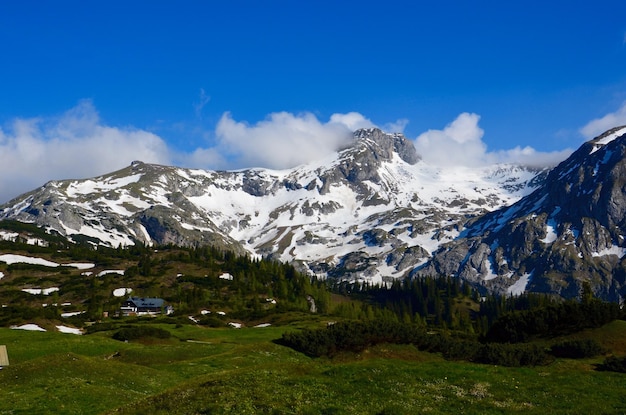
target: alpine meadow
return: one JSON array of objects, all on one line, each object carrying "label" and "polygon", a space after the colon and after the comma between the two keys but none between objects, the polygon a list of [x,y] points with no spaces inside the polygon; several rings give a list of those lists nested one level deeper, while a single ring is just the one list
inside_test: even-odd
[{"label": "alpine meadow", "polygon": [[618,173],[626,152],[626,128],[616,128],[583,145],[571,157],[549,171],[508,165],[468,171],[455,182],[427,169],[402,136],[370,130],[355,132],[354,144],[323,164],[284,171],[251,170],[232,172],[198,171],[134,162],[129,168],[92,179],[53,181],[2,206],[0,226],[0,326],[9,361],[0,373],[5,400],[0,404],[1,413],[403,413],[614,413],[626,410],[619,386],[626,370],[626,316],[620,302],[625,289],[620,208],[623,196]]}]

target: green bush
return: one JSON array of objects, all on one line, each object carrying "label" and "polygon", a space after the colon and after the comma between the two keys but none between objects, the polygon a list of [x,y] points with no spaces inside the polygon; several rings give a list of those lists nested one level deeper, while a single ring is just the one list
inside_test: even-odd
[{"label": "green bush", "polygon": [[369,347],[380,343],[413,344],[420,343],[420,339],[424,336],[423,329],[419,328],[414,325],[385,320],[372,320],[374,321],[360,322],[352,321],[333,324],[324,329],[311,330],[307,329],[297,332],[284,333],[282,337],[281,343],[310,356],[332,356],[342,351],[360,352]]},{"label": "green bush", "polygon": [[101,323],[97,323],[90,325],[86,326],[85,329],[86,334],[90,334],[98,332],[106,331],[110,331],[116,329],[119,325],[119,324],[111,322],[99,322]]},{"label": "green bush", "polygon": [[148,338],[167,339],[171,337],[171,333],[169,331],[159,328],[148,326],[133,326],[129,327],[126,327],[119,330],[113,335],[113,339],[122,341],[126,341],[135,340],[143,338]]},{"label": "green bush", "polygon": [[198,320],[198,324],[204,326],[216,328],[221,327],[225,327],[226,325],[223,320],[222,320],[217,317],[213,316],[210,316],[206,315],[208,316],[203,316]]},{"label": "green bush", "polygon": [[594,300],[587,303],[580,303],[569,301],[529,310],[511,312],[503,315],[495,321],[486,334],[485,339],[490,342],[509,343],[516,343],[527,342],[535,338],[546,338],[574,333],[586,328],[597,328],[621,317],[621,313],[618,304]]},{"label": "green bush", "polygon": [[587,358],[597,356],[604,352],[602,346],[592,339],[587,339],[585,340],[570,340],[561,342],[553,345],[550,350],[550,353],[556,357],[579,359],[580,358]]},{"label": "green bush", "polygon": [[609,371],[622,373],[626,373],[626,357],[619,357],[611,356],[606,358],[602,364],[598,365],[597,369],[603,371]]},{"label": "green bush", "polygon": [[542,347],[534,345],[520,344],[508,344],[488,343],[481,346],[479,353],[474,360],[479,363],[498,365],[511,367],[530,366],[536,366],[548,364],[552,360]]}]

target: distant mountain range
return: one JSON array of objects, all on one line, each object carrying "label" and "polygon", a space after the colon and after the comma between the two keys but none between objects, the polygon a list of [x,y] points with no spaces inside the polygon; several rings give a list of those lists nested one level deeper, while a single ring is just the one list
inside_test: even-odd
[{"label": "distant mountain range", "polygon": [[597,294],[613,301],[624,296],[626,272],[622,259],[626,250],[624,221],[626,174],[626,126],[611,130],[586,144],[553,170],[513,165],[441,168],[423,162],[410,141],[400,134],[389,134],[377,129],[358,129],[350,146],[322,160],[287,170],[250,169],[237,171],[205,171],[133,162],[128,168],[92,179],[55,181],[0,206],[0,218],[29,222],[76,241],[89,241],[95,245],[172,244],[187,246],[210,245],[294,263],[302,271],[322,277],[375,282],[406,276],[429,276],[440,275],[460,277],[483,289],[504,293],[520,293],[526,290],[555,293],[567,297],[577,296],[583,281],[589,281]]}]

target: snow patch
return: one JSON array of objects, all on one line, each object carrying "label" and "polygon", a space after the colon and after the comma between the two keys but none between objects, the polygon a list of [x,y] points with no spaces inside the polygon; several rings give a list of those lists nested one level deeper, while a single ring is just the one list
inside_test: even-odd
[{"label": "snow patch", "polygon": [[36,265],[41,265],[51,267],[58,267],[59,265],[58,263],[50,261],[40,258],[35,258],[21,255],[11,254],[4,254],[0,256],[0,262],[4,262],[10,265],[16,263],[24,263]]},{"label": "snow patch", "polygon": [[[4,262],[10,265],[16,263],[23,263],[35,265],[41,265],[49,267],[58,267],[62,264],[40,258],[35,257],[31,257],[15,254],[4,254],[0,256],[0,262]],[[88,269],[92,268],[96,265],[92,263],[69,263],[62,265],[79,269]]]},{"label": "snow patch", "polygon": [[516,296],[524,293],[528,284],[532,279],[532,271],[531,273],[527,273],[523,275],[512,285],[507,289],[507,294]]},{"label": "snow patch", "polygon": [[46,295],[46,296],[52,293],[52,292],[56,292],[59,291],[59,287],[52,287],[50,288],[42,289],[36,288],[38,289],[22,289],[21,291],[31,294],[36,295]]},{"label": "snow patch", "polygon": [[131,288],[118,288],[114,290],[113,291],[113,296],[116,297],[123,297],[129,294],[133,291]]},{"label": "snow patch", "polygon": [[228,273],[224,273],[218,277],[221,279],[232,281],[234,277],[230,274]]},{"label": "snow patch", "polygon": [[67,264],[63,264],[66,266],[76,268],[81,270],[90,269],[96,266],[95,265],[94,263],[69,263]]},{"label": "snow patch", "polygon": [[492,280],[498,277],[498,274],[493,271],[494,270],[493,265],[491,261],[491,258],[487,258],[486,260],[488,272],[484,275],[483,280],[486,281]]},{"label": "snow patch", "polygon": [[78,315],[85,313],[85,311],[78,311],[76,312],[71,312],[63,313],[62,312],[61,317],[66,318]]},{"label": "snow patch", "polygon": [[69,326],[58,325],[56,327],[59,332],[64,333],[70,334],[81,335],[83,334],[81,330],[77,328],[67,327]]},{"label": "snow patch", "polygon": [[613,141],[617,138],[624,134],[626,131],[626,127],[621,129],[620,129],[610,134],[605,137],[594,142],[594,146],[591,151],[590,154],[592,154],[601,148],[605,145]]},{"label": "snow patch", "polygon": [[610,247],[603,250],[599,252],[592,252],[592,257],[600,257],[605,256],[614,255],[621,259],[625,254],[626,256],[626,248],[621,247],[614,245]]},{"label": "snow patch", "polygon": [[555,229],[557,228],[557,224],[555,220],[551,219],[550,218],[547,222],[546,227],[546,236],[542,239],[540,241],[546,244],[549,244],[557,240],[558,236]]},{"label": "snow patch", "polygon": [[17,326],[12,326],[9,328],[14,329],[15,329],[31,331],[40,331],[45,332],[46,330],[39,326],[35,324],[23,324],[25,325]]},{"label": "snow patch", "polygon": [[125,271],[123,270],[104,270],[97,274],[97,277],[101,277],[107,274],[113,274],[124,275]]},{"label": "snow patch", "polygon": [[[20,236],[20,234],[15,232],[11,232],[0,230],[0,240],[4,240],[14,242],[16,242]],[[44,240],[37,238],[31,237],[27,237],[22,239],[26,244],[31,245],[48,246],[48,242]]]},{"label": "snow patch", "polygon": [[87,180],[79,182],[73,182],[67,187],[66,194],[70,197],[75,197],[78,195],[88,195],[97,191],[100,192],[105,192],[123,187],[129,185],[129,184],[138,182],[142,176],[140,173],[135,175],[102,181]]}]

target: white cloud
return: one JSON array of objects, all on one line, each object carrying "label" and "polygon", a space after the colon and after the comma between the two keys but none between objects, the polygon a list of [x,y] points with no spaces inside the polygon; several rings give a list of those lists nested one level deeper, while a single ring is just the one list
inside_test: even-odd
[{"label": "white cloud", "polygon": [[487,152],[487,146],[483,141],[484,130],[477,125],[481,116],[471,113],[462,113],[442,130],[430,130],[418,136],[415,142],[416,149],[426,162],[440,166],[449,166],[460,165],[472,167],[476,166],[499,163],[510,163],[541,167],[546,166],[552,166],[563,160],[570,154],[571,150],[546,153],[537,151],[530,147],[516,147],[512,149],[493,152]]},{"label": "white cloud", "polygon": [[409,124],[409,120],[407,119],[399,119],[394,122],[384,124],[383,126],[383,130],[390,133],[404,133],[405,128]]},{"label": "white cloud", "polygon": [[212,170],[229,168],[229,162],[221,152],[216,148],[196,148],[193,152],[185,154],[182,153],[177,156],[175,161],[177,165],[184,167],[203,168]]},{"label": "white cloud", "polygon": [[352,132],[354,127],[373,126],[371,122],[360,115],[355,113],[333,115],[328,123],[321,123],[312,113],[304,113],[296,115],[286,112],[271,113],[265,120],[252,125],[234,120],[230,113],[224,113],[216,128],[216,135],[218,139],[218,144],[215,150],[220,154],[225,154],[233,166],[240,166],[251,167],[255,166],[279,169],[288,168],[323,157],[344,146],[352,139]]},{"label": "white cloud", "polygon": [[331,115],[330,120],[331,123],[336,123],[345,125],[349,130],[354,131],[358,129],[365,128],[372,128],[377,126],[361,114],[356,112],[350,112],[345,114],[336,113]]},{"label": "white cloud", "polygon": [[571,155],[572,151],[571,149],[566,149],[561,151],[545,152],[540,152],[528,146],[522,148],[518,146],[512,149],[494,152],[490,154],[497,162],[502,163],[520,164],[533,167],[543,167],[554,166],[564,160]]},{"label": "white cloud", "polygon": [[116,170],[130,164],[134,160],[166,164],[171,162],[166,144],[160,137],[146,131],[128,128],[124,129],[106,126],[102,124],[96,111],[90,101],[82,101],[74,108],[55,119],[36,118],[32,119],[15,119],[4,130],[0,130],[0,177],[0,203],[43,184],[50,180],[58,179],[90,177]]},{"label": "white cloud", "polygon": [[592,139],[610,129],[616,127],[623,125],[626,125],[626,102],[624,102],[620,108],[616,111],[608,114],[600,118],[591,121],[582,127],[580,131],[586,139]]},{"label": "white cloud", "polygon": [[461,165],[472,166],[484,163],[486,155],[486,146],[482,139],[484,132],[478,125],[480,117],[478,114],[461,113],[453,122],[449,124],[442,130],[429,130],[417,137],[415,144],[417,151],[427,162],[437,165]]}]

